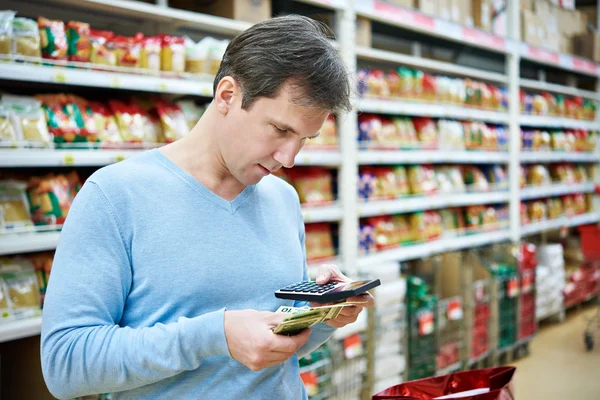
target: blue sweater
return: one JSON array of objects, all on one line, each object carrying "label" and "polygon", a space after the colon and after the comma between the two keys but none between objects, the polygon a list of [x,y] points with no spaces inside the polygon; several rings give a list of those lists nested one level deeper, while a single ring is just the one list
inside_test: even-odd
[{"label": "blue sweater", "polygon": [[279,306],[295,304],[274,297],[274,290],[307,278],[303,223],[298,198],[293,188],[279,178],[268,176],[255,186],[249,186],[231,202],[218,197],[158,151],[154,150],[100,170],[89,178],[76,198],[63,228],[56,254],[44,306],[41,351],[43,372],[50,391],[60,399],[112,391],[115,399],[216,399],[302,399],[307,397],[299,373],[298,358],[311,352],[331,336],[333,329],[324,324],[314,327],[308,343],[293,357],[282,364],[255,373],[230,357],[224,333],[224,311],[248,309],[275,311]]}]

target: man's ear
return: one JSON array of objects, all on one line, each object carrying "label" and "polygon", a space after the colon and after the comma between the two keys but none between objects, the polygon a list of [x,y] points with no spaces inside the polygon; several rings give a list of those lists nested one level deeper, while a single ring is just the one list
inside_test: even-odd
[{"label": "man's ear", "polygon": [[222,115],[226,115],[233,104],[237,101],[241,101],[241,92],[239,86],[233,77],[229,76],[224,76],[220,81],[217,86],[216,92],[214,95],[214,101],[217,107],[217,109]]}]

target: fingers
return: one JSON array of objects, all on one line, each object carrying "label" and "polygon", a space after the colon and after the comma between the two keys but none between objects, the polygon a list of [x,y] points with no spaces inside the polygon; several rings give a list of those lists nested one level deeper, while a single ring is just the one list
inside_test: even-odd
[{"label": "fingers", "polygon": [[342,274],[336,265],[330,264],[322,264],[319,268],[316,280],[317,284],[324,284],[331,281],[336,281],[341,282],[346,281],[350,281],[346,276]]},{"label": "fingers", "polygon": [[293,354],[308,341],[311,333],[311,329],[307,328],[299,332],[298,334],[291,336],[274,334],[274,336],[270,350],[277,353],[285,353],[289,355]]},{"label": "fingers", "polygon": [[374,297],[369,293],[365,293],[358,296],[351,297],[347,299],[346,298],[346,302],[359,304],[362,307],[367,307],[365,308],[373,307],[375,303]]}]

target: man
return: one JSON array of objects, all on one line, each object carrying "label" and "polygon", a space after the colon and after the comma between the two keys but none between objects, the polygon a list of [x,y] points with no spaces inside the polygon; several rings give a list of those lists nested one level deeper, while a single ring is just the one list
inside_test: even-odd
[{"label": "man", "polygon": [[[274,298],[274,290],[307,278],[304,229],[298,197],[292,187],[270,174],[282,167],[290,167],[306,140],[316,136],[329,113],[349,109],[349,74],[318,23],[304,17],[290,16],[272,19],[256,25],[234,38],[228,47],[214,82],[214,101],[188,136],[170,145],[102,169],[90,177],[75,200],[61,235],[45,303],[42,336],[42,368],[50,391],[60,399],[112,391],[115,398],[299,399],[307,397],[298,373],[298,358],[309,353],[328,339],[336,328],[355,321],[362,307],[347,307],[336,319],[294,336],[276,335],[271,331],[286,315],[274,313],[280,305],[304,305]],[[321,266],[317,283],[349,280],[333,266]],[[361,297],[369,307],[374,300],[368,295]]]}]

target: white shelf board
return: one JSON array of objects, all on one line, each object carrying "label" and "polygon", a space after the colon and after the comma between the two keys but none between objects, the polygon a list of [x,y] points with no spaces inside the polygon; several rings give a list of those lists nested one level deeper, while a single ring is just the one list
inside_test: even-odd
[{"label": "white shelf board", "polygon": [[362,272],[366,272],[370,266],[392,261],[396,261],[400,262],[415,259],[426,257],[445,252],[458,250],[506,241],[510,238],[510,232],[507,230],[499,230],[501,231],[488,232],[464,236],[443,238],[422,244],[409,245],[395,249],[378,252],[365,256],[360,256],[357,263],[359,268]]},{"label": "white shelf board", "polygon": [[109,88],[120,90],[130,90],[160,93],[183,94],[212,97],[212,81],[177,78],[166,78],[108,71],[96,71],[55,66],[34,65],[23,63],[0,63],[0,79],[15,81],[21,81],[90,87]]},{"label": "white shelf board", "polygon": [[562,128],[582,129],[591,130],[596,130],[600,129],[600,124],[594,121],[579,120],[560,117],[541,116],[531,115],[521,115],[519,118],[519,122],[520,126],[533,127]]},{"label": "white shelf board", "polygon": [[461,107],[453,105],[422,103],[398,100],[361,99],[358,109],[362,112],[379,113],[399,115],[419,116],[439,118],[451,118],[463,120],[475,120],[500,124],[507,124],[509,120],[508,113],[483,110],[472,108]]},{"label": "white shelf board", "polygon": [[560,229],[564,227],[573,227],[581,225],[595,223],[599,222],[600,218],[599,214],[594,212],[570,217],[565,216],[555,219],[531,223],[521,226],[521,235],[526,236],[535,234],[546,231]]},{"label": "white shelf board", "polygon": [[435,151],[391,151],[387,150],[377,151],[372,151],[359,151],[358,156],[359,164],[363,165],[380,164],[419,164],[442,163],[483,163],[487,164],[492,163],[508,163],[508,152],[458,151],[443,150]]},{"label": "white shelf board", "polygon": [[358,211],[359,217],[364,217],[412,212],[422,210],[435,209],[471,205],[500,203],[509,201],[509,192],[488,192],[486,193],[461,193],[426,196],[417,196],[408,198],[392,200],[370,201],[359,203],[357,207]]},{"label": "white shelf board", "polygon": [[522,58],[538,63],[548,65],[566,70],[570,72],[575,72],[586,75],[595,76],[600,76],[600,66],[592,61],[568,54],[559,53],[551,50],[530,45],[526,43],[520,42],[518,51],[519,50]]},{"label": "white shelf board", "polygon": [[251,26],[251,23],[194,12],[129,0],[53,0],[57,3],[76,8],[89,10],[91,12],[109,13],[131,19],[132,18],[161,22],[172,23],[197,29],[206,32],[214,33],[232,36],[238,34]]},{"label": "white shelf board", "polygon": [[586,193],[593,192],[595,187],[594,183],[580,183],[578,184],[556,184],[549,186],[533,186],[524,188],[520,190],[522,200],[526,200],[540,198],[565,195],[575,193]]},{"label": "white shelf board", "polygon": [[341,163],[341,153],[338,151],[330,151],[322,150],[324,151],[314,150],[302,150],[297,156],[295,160],[295,165],[300,166],[316,165],[325,166],[339,166]]},{"label": "white shelf board", "polygon": [[524,88],[551,92],[568,95],[574,96],[578,96],[594,100],[600,100],[600,95],[596,92],[584,90],[566,86],[536,80],[524,79],[520,79],[520,87]]},{"label": "white shelf board", "polygon": [[315,6],[333,10],[340,10],[344,9],[348,6],[347,2],[353,0],[295,0],[295,1]]},{"label": "white shelf board", "polygon": [[317,206],[302,206],[302,213],[305,223],[322,222],[329,222],[340,221],[343,215],[342,210],[340,205],[334,204],[335,205]]},{"label": "white shelf board", "polygon": [[42,317],[36,317],[21,320],[17,320],[4,322],[0,322],[0,343],[24,338],[38,335],[41,333]]},{"label": "white shelf board", "polygon": [[522,163],[533,163],[556,162],[597,162],[600,160],[598,154],[593,152],[565,152],[555,151],[557,152],[549,151],[524,151],[520,153],[520,159]]},{"label": "white shelf board", "polygon": [[41,232],[6,234],[0,234],[0,256],[14,254],[51,250],[56,249],[59,240],[60,232],[51,232]]},{"label": "white shelf board", "polygon": [[445,74],[452,74],[462,76],[466,76],[492,82],[506,84],[508,80],[506,75],[481,70],[450,63],[388,51],[359,46],[355,49],[358,59],[389,62],[421,68],[434,71],[439,71]]},{"label": "white shelf board", "polygon": [[508,52],[511,46],[509,40],[480,30],[459,25],[455,23],[423,14],[418,11],[391,4],[389,2],[378,0],[355,0],[355,6],[357,15],[391,25],[418,32],[422,34],[489,50],[495,52],[504,53]]}]

